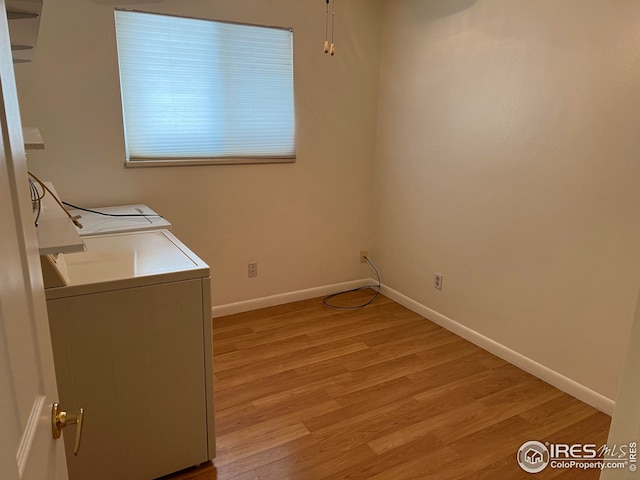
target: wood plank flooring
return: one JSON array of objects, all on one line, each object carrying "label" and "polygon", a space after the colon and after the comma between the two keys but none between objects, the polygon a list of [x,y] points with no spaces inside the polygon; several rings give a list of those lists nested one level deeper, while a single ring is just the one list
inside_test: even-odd
[{"label": "wood plank flooring", "polygon": [[[214,353],[216,416],[218,455],[214,462],[170,476],[165,480],[206,480],[439,479],[598,479],[599,471],[546,469],[536,476],[523,472],[516,463],[516,453],[524,441],[605,444],[611,418],[385,298],[381,295],[371,306],[358,310],[333,310],[323,306],[320,298],[214,319]],[[360,292],[345,301],[355,303],[370,292]]]}]

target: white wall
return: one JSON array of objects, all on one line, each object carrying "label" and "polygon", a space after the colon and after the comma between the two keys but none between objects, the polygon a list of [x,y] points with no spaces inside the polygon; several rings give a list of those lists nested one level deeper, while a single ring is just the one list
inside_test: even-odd
[{"label": "white wall", "polygon": [[[611,399],[615,398],[640,280],[640,160],[640,35],[640,6],[636,0],[538,0],[534,2],[506,0],[397,0],[384,3],[377,154],[375,173],[375,240],[372,252],[387,285],[423,305]],[[445,275],[442,292],[432,287],[434,271]]]},{"label": "white wall", "polygon": [[[359,250],[366,248],[371,237],[372,167],[375,145],[380,16],[381,10],[379,1],[357,0],[339,3],[336,18],[336,57],[324,55],[324,2],[302,2],[298,0],[180,0],[132,1],[114,4],[107,0],[49,0],[45,1],[35,62],[15,66],[24,125],[38,125],[45,140],[47,149],[29,153],[29,167],[38,175],[53,182],[64,200],[88,207],[143,202],[165,215],[174,225],[174,232],[213,268],[213,305],[218,305],[362,278],[370,274],[359,262]],[[198,17],[294,27],[295,80],[298,134],[298,155],[296,164],[125,169],[122,125],[113,19],[114,6]],[[247,263],[258,262],[258,278],[247,278]]]}]

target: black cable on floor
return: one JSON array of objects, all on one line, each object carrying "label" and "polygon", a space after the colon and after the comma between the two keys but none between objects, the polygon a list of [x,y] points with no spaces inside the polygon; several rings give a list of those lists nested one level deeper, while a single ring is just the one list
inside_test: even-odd
[{"label": "black cable on floor", "polygon": [[[381,279],[378,271],[368,257],[364,255],[364,258],[375,273],[377,277],[377,285],[368,285],[344,291],[329,295],[323,298],[323,305],[335,309],[342,309],[346,310],[363,308],[371,304],[379,296],[381,287]],[[375,295],[369,300],[363,304],[351,306],[344,306],[334,305],[328,302],[331,299],[341,295],[370,288],[376,289]]]}]

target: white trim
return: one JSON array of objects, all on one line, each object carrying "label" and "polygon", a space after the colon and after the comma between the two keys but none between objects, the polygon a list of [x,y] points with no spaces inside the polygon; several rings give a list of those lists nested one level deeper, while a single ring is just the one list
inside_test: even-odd
[{"label": "white trim", "polygon": [[20,478],[22,478],[27,462],[35,436],[36,436],[40,418],[43,413],[43,407],[46,397],[42,395],[37,395],[34,402],[29,416],[16,454],[17,462]]},{"label": "white trim", "polygon": [[290,292],[227,304],[212,307],[212,317],[215,318],[272,306],[279,305],[331,294],[364,286],[376,284],[375,280],[368,278],[341,283],[328,285]]},{"label": "white trim", "polygon": [[467,340],[565,392],[595,408],[609,415],[613,414],[615,404],[614,400],[610,399],[571,379],[475,331],[429,308],[383,284],[380,292],[389,298],[457,335]]}]

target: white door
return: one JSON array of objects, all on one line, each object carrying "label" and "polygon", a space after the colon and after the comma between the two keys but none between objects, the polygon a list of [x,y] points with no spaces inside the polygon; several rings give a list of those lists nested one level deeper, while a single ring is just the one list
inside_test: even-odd
[{"label": "white door", "polygon": [[[620,385],[613,415],[607,444],[611,447],[615,445],[619,446],[626,445],[630,454],[628,460],[627,468],[621,469],[604,469],[600,477],[601,480],[612,480],[635,479],[640,478],[638,451],[637,450],[640,443],[640,383],[639,379],[640,365],[640,294],[636,306],[634,321],[632,325],[625,364],[622,370]],[[634,452],[630,452],[632,448],[636,448]],[[632,458],[631,453],[635,454]]]},{"label": "white door", "polygon": [[51,424],[52,403],[58,401],[49,329],[35,231],[32,219],[25,158],[6,14],[5,0],[0,0],[0,250],[0,478],[4,480],[63,480],[68,478],[62,441],[53,439]]}]

